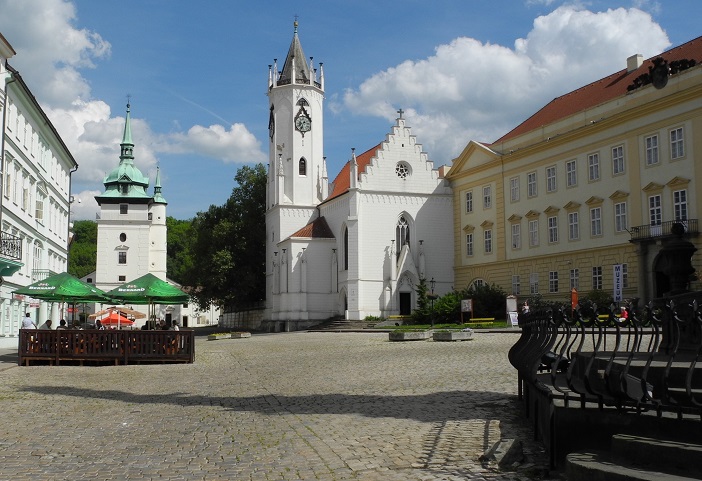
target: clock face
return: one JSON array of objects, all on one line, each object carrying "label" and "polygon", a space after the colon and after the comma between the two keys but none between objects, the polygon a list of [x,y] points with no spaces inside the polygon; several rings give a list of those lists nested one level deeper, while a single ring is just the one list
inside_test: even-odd
[{"label": "clock face", "polygon": [[311,119],[305,114],[299,114],[295,120],[295,128],[299,131],[304,133],[310,131],[311,127]]}]

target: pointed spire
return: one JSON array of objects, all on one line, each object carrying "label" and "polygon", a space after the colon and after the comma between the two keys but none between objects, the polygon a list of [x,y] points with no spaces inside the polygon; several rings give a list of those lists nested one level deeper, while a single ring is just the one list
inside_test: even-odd
[{"label": "pointed spire", "polygon": [[283,85],[295,83],[301,83],[310,84],[310,72],[309,65],[305,62],[306,57],[302,49],[298,36],[298,23],[295,19],[294,26],[294,35],[280,75],[279,84]]},{"label": "pointed spire", "polygon": [[120,145],[121,146],[120,163],[127,162],[133,162],[134,157],[133,152],[134,145],[132,141],[131,128],[130,111],[130,107],[129,96],[127,105],[126,116],[124,131],[122,141]]},{"label": "pointed spire", "polygon": [[156,175],[154,187],[154,202],[162,203],[166,204],[167,203],[164,197],[162,196],[161,191],[162,191],[160,175],[160,168],[158,165]]}]

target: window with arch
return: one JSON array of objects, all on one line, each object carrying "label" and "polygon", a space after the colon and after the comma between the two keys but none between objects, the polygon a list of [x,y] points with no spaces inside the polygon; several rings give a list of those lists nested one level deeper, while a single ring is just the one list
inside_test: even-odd
[{"label": "window with arch", "polygon": [[343,262],[344,270],[348,270],[349,262],[349,247],[348,228],[344,227],[343,240]]},{"label": "window with arch", "polygon": [[127,238],[126,233],[120,233],[119,238],[121,242],[125,242]]},{"label": "window with arch", "polygon": [[298,106],[307,106],[309,105],[305,98],[300,98],[297,103]]},{"label": "window with arch", "polygon": [[398,220],[396,227],[396,234],[397,254],[399,254],[401,250],[404,245],[409,245],[410,241],[410,226],[408,221],[405,215],[402,215]]},{"label": "window with arch", "polygon": [[299,163],[299,175],[302,176],[306,176],[307,170],[306,160],[304,158],[300,158]]}]

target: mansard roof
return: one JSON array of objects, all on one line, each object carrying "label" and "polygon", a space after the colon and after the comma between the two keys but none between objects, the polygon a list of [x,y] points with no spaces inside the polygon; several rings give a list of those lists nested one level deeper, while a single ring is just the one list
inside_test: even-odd
[{"label": "mansard roof", "polygon": [[325,218],[323,216],[316,219],[301,229],[291,235],[290,238],[300,238],[323,239],[333,239],[335,238]]},{"label": "mansard roof", "polygon": [[[643,62],[641,66],[632,71],[622,70],[554,99],[540,110],[509,132],[491,144],[493,145],[508,141],[534,130],[619,97],[623,97],[629,92],[640,88],[650,82],[650,73],[659,57],[669,64],[675,61],[694,60],[697,64],[702,63],[702,36],[691,41],[653,57]],[[671,74],[676,73],[671,70]]]}]

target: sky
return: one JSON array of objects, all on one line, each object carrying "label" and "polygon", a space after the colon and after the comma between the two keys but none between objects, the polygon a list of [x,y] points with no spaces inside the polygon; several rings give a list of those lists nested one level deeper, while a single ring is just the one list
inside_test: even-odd
[{"label": "sky", "polygon": [[350,157],[352,147],[361,153],[383,141],[402,108],[408,125],[436,167],[451,164],[470,140],[492,142],[512,129],[552,99],[626,67],[626,58],[637,53],[648,58],[700,36],[701,0],[560,1],[556,0],[405,0],[399,3],[370,0],[245,1],[241,0],[21,0],[0,0],[0,31],[18,53],[8,61],[21,74],[80,166],[72,178],[73,220],[94,219],[99,207],[93,198],[104,191],[103,178],[118,165],[127,100],[131,102],[132,133],[136,166],[154,182],[157,165],[161,173],[162,194],[168,202],[168,215],[183,220],[226,202],[235,186],[234,175],[241,166],[268,162],[268,66],[277,58],[281,67],[293,37],[293,22],[297,15],[299,37],[305,54],[324,64],[325,82],[324,133],[329,175],[332,180]]}]

